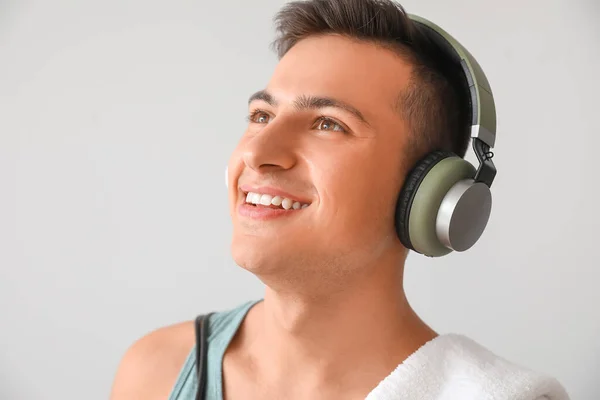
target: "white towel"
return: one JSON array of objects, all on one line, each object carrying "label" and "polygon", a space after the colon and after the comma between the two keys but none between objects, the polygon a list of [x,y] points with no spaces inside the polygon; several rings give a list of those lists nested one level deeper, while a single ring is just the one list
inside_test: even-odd
[{"label": "white towel", "polygon": [[553,378],[508,361],[498,356],[469,338],[458,334],[441,335],[427,343],[405,360],[368,395],[366,400],[516,400],[569,400],[568,394],[558,381]]}]

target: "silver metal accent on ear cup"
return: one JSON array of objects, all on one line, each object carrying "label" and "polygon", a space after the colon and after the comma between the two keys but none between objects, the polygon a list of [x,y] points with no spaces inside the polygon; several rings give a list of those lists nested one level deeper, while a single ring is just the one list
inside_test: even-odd
[{"label": "silver metal accent on ear cup", "polygon": [[469,249],[476,243],[481,236],[488,222],[491,212],[492,200],[490,188],[481,182],[475,183],[471,178],[457,182],[447,193],[441,203],[436,220],[436,233],[441,243],[448,248],[460,252]]}]

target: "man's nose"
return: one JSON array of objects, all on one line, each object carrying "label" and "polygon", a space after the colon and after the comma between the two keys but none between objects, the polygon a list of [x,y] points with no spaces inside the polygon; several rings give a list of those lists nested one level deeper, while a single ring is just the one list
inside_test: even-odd
[{"label": "man's nose", "polygon": [[271,172],[279,169],[286,170],[292,168],[296,162],[296,144],[292,132],[286,131],[286,125],[273,122],[266,126],[246,143],[243,153],[243,159],[245,164],[250,168],[257,172]]}]

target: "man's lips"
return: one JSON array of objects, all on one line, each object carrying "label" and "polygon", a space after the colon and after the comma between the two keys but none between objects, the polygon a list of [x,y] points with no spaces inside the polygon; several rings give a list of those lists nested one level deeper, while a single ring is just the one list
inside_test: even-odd
[{"label": "man's lips", "polygon": [[289,209],[285,209],[280,207],[275,207],[259,205],[250,204],[245,202],[239,205],[238,210],[239,215],[244,217],[248,217],[252,219],[264,221],[273,219],[281,217],[286,217],[296,215],[300,212],[304,211],[306,209],[302,208],[295,209],[293,208]]}]

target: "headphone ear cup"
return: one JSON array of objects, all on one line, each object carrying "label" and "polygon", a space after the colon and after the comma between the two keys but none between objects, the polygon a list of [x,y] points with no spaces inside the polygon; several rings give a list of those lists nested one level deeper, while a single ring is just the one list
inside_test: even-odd
[{"label": "headphone ear cup", "polygon": [[434,151],[429,153],[416,163],[416,164],[409,172],[406,177],[397,202],[395,218],[396,222],[396,232],[402,244],[407,248],[411,250],[417,251],[412,244],[409,231],[409,225],[410,211],[417,191],[423,179],[434,165],[439,161],[445,158],[453,156],[451,152]]},{"label": "headphone ear cup", "polygon": [[436,236],[444,246],[455,251],[465,251],[474,245],[479,239],[488,223],[492,206],[492,198],[490,189],[484,182],[476,182],[472,179],[464,179],[452,186],[443,199],[436,217]]},{"label": "headphone ear cup", "polygon": [[413,169],[408,175],[400,195],[397,207],[396,224],[398,235],[403,244],[408,248],[430,257],[439,257],[449,253],[453,250],[444,245],[438,237],[436,229],[436,220],[441,205],[449,190],[459,182],[474,177],[476,170],[470,163],[450,152],[435,151],[425,156]]}]

